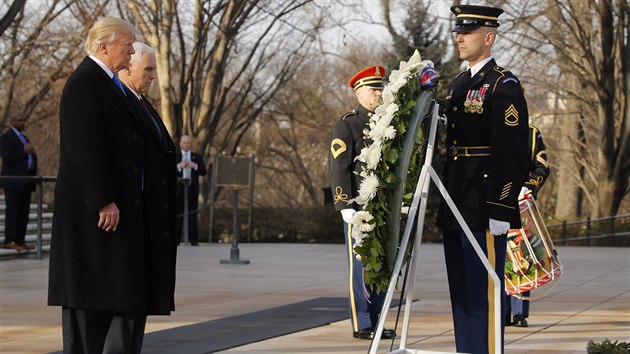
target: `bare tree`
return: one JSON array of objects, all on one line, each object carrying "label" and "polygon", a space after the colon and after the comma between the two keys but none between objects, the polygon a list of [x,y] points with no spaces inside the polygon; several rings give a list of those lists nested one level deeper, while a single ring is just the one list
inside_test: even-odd
[{"label": "bare tree", "polygon": [[243,135],[265,108],[270,99],[291,77],[302,61],[317,30],[316,24],[311,25],[299,11],[309,4],[312,0],[295,0],[283,2],[226,0],[215,2],[195,1],[192,10],[189,3],[184,4],[168,1],[129,1],[129,8],[134,18],[144,33],[149,44],[158,49],[159,85],[162,113],[172,135],[177,136],[184,132],[191,134],[198,148],[203,151],[209,151],[211,146],[215,146],[216,150],[234,153]]},{"label": "bare tree", "polygon": [[7,12],[0,20],[0,37],[4,32],[10,25],[21,10],[26,2],[26,0],[14,0],[11,4]]},{"label": "bare tree", "polygon": [[[570,159],[565,158],[558,162],[561,171],[570,172],[573,181],[580,189],[593,217],[617,214],[622,200],[629,194],[630,162],[630,133],[628,99],[630,86],[628,69],[630,58],[628,0],[573,1],[547,0],[526,2],[527,8],[517,7],[509,8],[516,18],[513,24],[518,36],[514,37],[513,45],[523,50],[520,54],[542,61],[545,75],[538,75],[535,89],[548,91],[562,102],[564,108],[556,117],[567,136],[564,147]],[[565,203],[560,194],[558,203]],[[580,208],[575,204],[575,213]]]}]

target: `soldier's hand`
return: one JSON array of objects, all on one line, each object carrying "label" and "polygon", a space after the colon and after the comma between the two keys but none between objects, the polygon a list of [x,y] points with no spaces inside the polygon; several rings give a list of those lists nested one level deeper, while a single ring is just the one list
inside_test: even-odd
[{"label": "soldier's hand", "polygon": [[347,209],[343,209],[340,211],[342,215],[343,220],[348,224],[351,224],[353,219],[353,217],[356,212],[357,211],[352,208],[345,208]]},{"label": "soldier's hand", "polygon": [[526,187],[522,187],[518,197],[518,200],[521,200],[525,198],[525,195],[531,193],[531,191]]},{"label": "soldier's hand", "polygon": [[510,223],[505,221],[498,220],[490,218],[489,221],[489,230],[492,235],[499,236],[507,233],[510,227]]}]

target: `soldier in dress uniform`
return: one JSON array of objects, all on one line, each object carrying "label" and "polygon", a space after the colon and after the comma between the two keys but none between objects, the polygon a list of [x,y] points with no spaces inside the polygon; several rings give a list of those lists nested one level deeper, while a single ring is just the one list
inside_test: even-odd
[{"label": "soldier in dress uniform", "polygon": [[[349,268],[349,280],[350,292],[349,303],[350,317],[354,338],[367,339],[372,339],[379,315],[381,311],[386,293],[376,291],[365,286],[363,275],[363,266],[361,261],[357,260],[353,253],[354,241],[351,236],[351,223],[354,213],[361,208],[355,203],[347,203],[352,199],[358,196],[358,188],[360,180],[359,173],[363,164],[355,159],[370,141],[367,135],[368,124],[369,118],[380,103],[386,71],[383,66],[373,66],[361,70],[350,79],[349,84],[353,89],[359,102],[358,108],[344,115],[335,125],[333,130],[329,156],[329,165],[335,209],[341,212],[344,223],[344,230]],[[390,339],[396,336],[395,331],[385,328],[381,338]]]},{"label": "soldier in dress uniform", "polygon": [[[500,288],[503,295],[504,268],[508,228],[521,228],[518,204],[518,196],[527,172],[528,160],[527,136],[528,128],[528,113],[520,82],[512,73],[497,65],[491,54],[491,49],[495,41],[499,15],[503,12],[500,8],[466,5],[450,7],[457,21],[452,31],[456,36],[460,58],[468,62],[468,70],[457,75],[450,83],[444,107],[447,120],[447,133],[448,155],[443,174],[444,185],[501,281]],[[438,214],[437,223],[442,229],[457,351],[469,353],[503,353],[504,314],[494,312],[494,292],[492,280],[450,209],[443,201]],[[498,315],[501,320],[501,349],[495,346],[494,319]],[[504,296],[500,296],[501,309],[504,313]]]},{"label": "soldier in dress uniform", "polygon": [[[527,193],[531,193],[535,199],[539,190],[545,182],[550,173],[549,165],[542,136],[536,127],[529,125],[528,144],[530,153],[528,166],[529,172],[519,195],[519,200],[523,198]],[[507,295],[506,304],[506,315],[505,320],[506,326],[524,327],[528,327],[527,319],[529,315],[530,295],[530,290],[521,294],[520,298],[515,296],[511,296]],[[513,312],[514,318],[510,317]]]}]

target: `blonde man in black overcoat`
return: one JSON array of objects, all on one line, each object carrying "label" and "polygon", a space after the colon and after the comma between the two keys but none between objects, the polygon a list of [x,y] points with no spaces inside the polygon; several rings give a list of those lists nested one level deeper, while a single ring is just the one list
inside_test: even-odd
[{"label": "blonde man in black overcoat", "polygon": [[62,307],[63,353],[140,353],[147,315],[168,315],[174,308],[174,284],[170,283],[163,287],[156,287],[156,280],[172,277],[175,265],[174,252],[175,242],[167,241],[173,236],[152,234],[147,226],[149,213],[146,196],[155,183],[150,160],[147,156],[148,129],[144,118],[138,112],[133,92],[124,86],[115,74],[128,67],[139,32],[128,22],[108,16],[95,22],[88,34],[85,47],[88,54],[67,80],[60,100],[60,161],[55,193],[53,224],[50,259],[48,305]]}]

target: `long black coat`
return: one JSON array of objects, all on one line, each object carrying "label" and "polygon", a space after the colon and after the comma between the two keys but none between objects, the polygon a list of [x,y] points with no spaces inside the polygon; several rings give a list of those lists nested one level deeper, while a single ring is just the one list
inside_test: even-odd
[{"label": "long black coat", "polygon": [[[144,100],[150,113],[154,118],[146,114],[145,108],[141,106],[135,96],[128,95],[142,120],[146,134],[144,156],[144,186],[143,190],[145,214],[145,235],[148,235],[146,247],[151,249],[151,264],[150,271],[151,277],[148,282],[149,290],[149,313],[163,314],[164,309],[174,309],[175,270],[177,245],[176,230],[176,187],[175,146],[157,112],[145,97]],[[159,136],[153,122],[157,123],[161,132]]]},{"label": "long black coat", "polygon": [[[33,176],[37,174],[37,154],[31,154],[33,161],[33,167],[30,171],[28,168],[28,154],[24,152],[24,145],[12,128],[9,128],[0,138],[0,151],[2,159],[2,168],[0,174],[4,176]],[[0,186],[6,189],[22,190],[26,190],[30,191],[35,189],[36,184],[32,182],[2,181]]]},{"label": "long black coat", "polygon": [[[521,227],[518,203],[518,195],[525,179],[529,165],[528,132],[528,111],[520,81],[510,72],[496,65],[495,60],[490,60],[471,80],[464,71],[450,83],[444,109],[447,117],[447,143],[449,151],[459,147],[487,147],[491,156],[448,156],[443,175],[446,188],[471,230],[487,230],[489,218],[510,222],[511,228],[516,229]],[[446,230],[457,230],[461,229],[453,215],[443,201],[438,216],[438,226]],[[477,109],[468,108],[472,101],[480,102],[481,107]]]},{"label": "long black coat", "polygon": [[[60,102],[60,162],[55,194],[53,224],[50,259],[48,305],[76,308],[119,311],[143,314],[168,314],[173,308],[173,289],[169,288],[155,293],[152,280],[161,276],[171,277],[174,272],[174,244],[163,242],[161,238],[149,243],[145,207],[147,191],[153,191],[156,181],[149,173],[156,167],[151,155],[147,154],[146,128],[136,106],[132,103],[133,93],[128,90],[126,97],[106,73],[91,59],[86,57],[67,81]],[[120,211],[120,222],[116,232],[106,232],[97,227],[98,209],[114,201]]]}]

